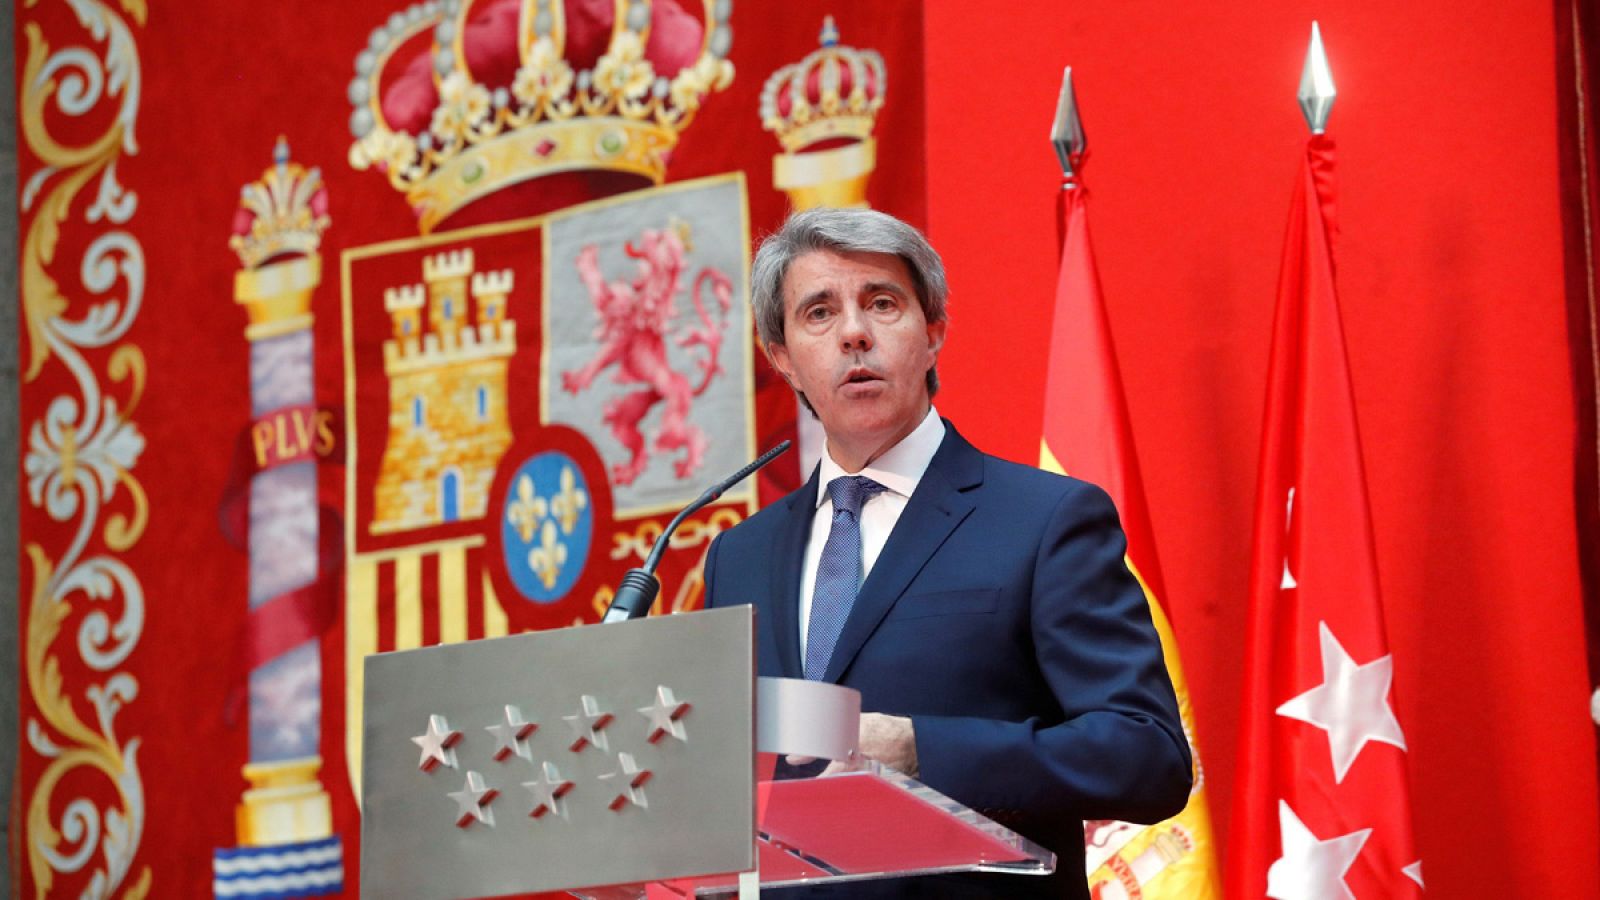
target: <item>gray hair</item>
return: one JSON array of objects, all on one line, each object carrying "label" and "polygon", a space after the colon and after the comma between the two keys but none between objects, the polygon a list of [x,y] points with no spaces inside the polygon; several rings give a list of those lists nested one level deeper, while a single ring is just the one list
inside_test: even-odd
[{"label": "gray hair", "polygon": [[[763,347],[785,344],[783,286],[790,264],[806,253],[817,251],[881,253],[897,256],[906,263],[925,320],[930,323],[945,322],[948,286],[941,258],[918,229],[890,215],[870,209],[816,208],[792,214],[777,231],[763,239],[751,267],[751,303],[757,331]],[[926,373],[930,398],[938,389],[936,367]]]}]

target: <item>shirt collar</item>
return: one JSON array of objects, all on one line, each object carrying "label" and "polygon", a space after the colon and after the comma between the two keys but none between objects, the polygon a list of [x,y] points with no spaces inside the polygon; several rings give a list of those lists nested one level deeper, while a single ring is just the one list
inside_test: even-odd
[{"label": "shirt collar", "polygon": [[[930,405],[929,411],[921,422],[912,432],[858,473],[874,480],[892,492],[906,498],[912,494],[943,440],[946,429],[935,408]],[[829,500],[827,486],[833,479],[847,474],[824,449],[819,464],[819,488],[817,492],[816,507]]]}]

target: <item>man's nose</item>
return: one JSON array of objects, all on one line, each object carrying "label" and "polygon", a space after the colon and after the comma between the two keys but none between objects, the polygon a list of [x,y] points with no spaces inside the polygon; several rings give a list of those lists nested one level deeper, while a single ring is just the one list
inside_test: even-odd
[{"label": "man's nose", "polygon": [[864,313],[858,309],[848,306],[841,317],[840,339],[843,349],[848,352],[869,350],[872,345],[870,325]]}]

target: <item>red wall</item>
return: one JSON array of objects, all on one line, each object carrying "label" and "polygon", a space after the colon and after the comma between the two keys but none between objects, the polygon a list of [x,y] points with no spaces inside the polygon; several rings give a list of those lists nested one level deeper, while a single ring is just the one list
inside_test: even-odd
[{"label": "red wall", "polygon": [[1594,734],[1589,720],[1572,505],[1573,402],[1567,367],[1556,140],[1555,39],[1548,0],[1401,3],[1246,0],[1223,7],[1131,1],[1035,5],[999,15],[969,4],[935,3],[926,10],[929,228],[953,275],[952,332],[943,359],[942,410],[994,453],[1036,462],[1055,257],[1057,169],[1046,139],[1063,65],[1072,64],[1091,145],[1087,174],[1095,241],[1182,652],[1193,690],[1218,827],[1226,839],[1240,686],[1250,521],[1276,268],[1304,124],[1293,100],[1313,16],[1320,19],[1340,94],[1329,130],[1339,143],[1340,286],[1365,451],[1402,722],[1410,744],[1416,827],[1432,896],[1600,898]]}]

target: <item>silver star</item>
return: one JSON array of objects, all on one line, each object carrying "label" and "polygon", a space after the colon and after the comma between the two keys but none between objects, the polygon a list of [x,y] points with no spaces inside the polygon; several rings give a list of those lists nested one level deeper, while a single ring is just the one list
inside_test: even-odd
[{"label": "silver star", "polygon": [[654,774],[649,769],[640,769],[631,755],[625,752],[618,753],[619,771],[599,775],[601,782],[609,782],[617,787],[618,792],[607,806],[613,811],[618,811],[630,804],[645,808],[649,805],[642,787]]},{"label": "silver star", "polygon": [[424,772],[431,772],[441,764],[455,769],[456,761],[453,746],[461,740],[462,734],[458,731],[451,729],[444,717],[439,715],[430,715],[427,729],[425,733],[410,739],[422,749],[418,768]]},{"label": "silver star", "polygon": [[1420,859],[1402,868],[1402,873],[1413,880],[1420,887],[1425,887],[1422,874],[1422,865]]},{"label": "silver star", "polygon": [[458,808],[456,823],[457,827],[468,828],[474,821],[490,826],[494,824],[493,811],[487,807],[498,794],[497,790],[487,786],[479,772],[468,770],[463,790],[448,793],[450,797],[456,801]]},{"label": "silver star", "polygon": [[1280,800],[1279,809],[1282,855],[1269,866],[1267,896],[1277,900],[1356,900],[1343,878],[1372,832],[1369,828],[1321,841],[1304,825],[1285,801]]},{"label": "silver star", "polygon": [[525,758],[532,758],[524,741],[538,728],[536,723],[525,722],[519,707],[507,704],[504,708],[504,721],[484,728],[496,737],[497,745],[493,757],[497,761],[502,761],[513,754]]},{"label": "silver star", "polygon": [[1326,731],[1337,784],[1341,782],[1368,741],[1384,742],[1405,750],[1404,736],[1388,699],[1392,678],[1392,656],[1387,655],[1358,666],[1334,636],[1325,622],[1319,622],[1319,632],[1323,683],[1295,697],[1278,708],[1277,714],[1311,724]]},{"label": "silver star", "polygon": [[668,734],[681,741],[686,741],[685,729],[680,720],[691,708],[691,704],[677,701],[672,690],[665,686],[658,686],[654,702],[651,706],[638,708],[638,712],[651,720],[647,738],[648,742],[656,743]]},{"label": "silver star", "polygon": [[568,748],[575,753],[580,752],[587,746],[592,745],[603,751],[609,752],[607,741],[603,731],[612,721],[614,717],[611,713],[601,711],[598,700],[592,695],[582,695],[581,699],[582,709],[580,714],[562,717],[573,730],[575,738]]},{"label": "silver star", "polygon": [[532,794],[535,804],[528,814],[533,818],[541,818],[549,812],[564,818],[565,814],[561,800],[573,787],[575,783],[561,777],[554,764],[547,761],[542,764],[542,775],[533,781],[521,782]]}]

